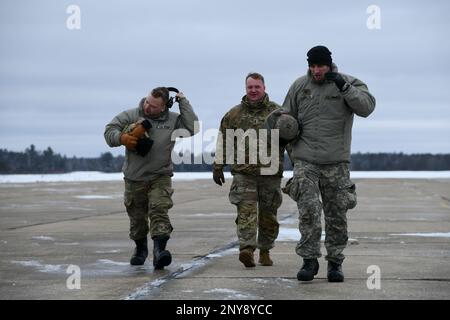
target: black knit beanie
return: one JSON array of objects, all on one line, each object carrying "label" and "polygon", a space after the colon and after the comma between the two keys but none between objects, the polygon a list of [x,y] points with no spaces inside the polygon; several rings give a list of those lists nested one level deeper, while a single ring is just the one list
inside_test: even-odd
[{"label": "black knit beanie", "polygon": [[309,67],[310,66],[314,64],[322,65],[326,65],[330,67],[331,69],[332,63],[331,53],[326,46],[318,46],[311,48],[307,53],[308,59],[307,59]]}]

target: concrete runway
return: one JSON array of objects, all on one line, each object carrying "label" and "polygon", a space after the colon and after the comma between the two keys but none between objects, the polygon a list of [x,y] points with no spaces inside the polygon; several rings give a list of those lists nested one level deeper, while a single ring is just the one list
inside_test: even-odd
[{"label": "concrete runway", "polygon": [[[348,213],[350,243],[344,252],[347,257],[343,265],[345,283],[328,283],[326,277],[326,261],[321,257],[319,275],[311,282],[300,282],[295,278],[302,261],[294,252],[298,240],[296,204],[286,196],[279,211],[280,235],[271,253],[275,266],[246,269],[239,261],[235,231],[235,207],[228,202],[229,179],[224,187],[217,187],[211,180],[175,181],[174,207],[170,212],[174,231],[168,245],[173,255],[173,263],[163,271],[154,271],[150,258],[143,267],[129,266],[129,258],[133,250],[133,244],[128,238],[128,219],[123,204],[123,182],[73,182],[14,184],[0,184],[0,299],[216,299],[271,299],[275,300],[310,299],[450,299],[450,179],[355,179],[358,195],[358,207]],[[78,266],[81,274],[78,290],[76,276]],[[374,278],[380,270],[379,286]]]}]

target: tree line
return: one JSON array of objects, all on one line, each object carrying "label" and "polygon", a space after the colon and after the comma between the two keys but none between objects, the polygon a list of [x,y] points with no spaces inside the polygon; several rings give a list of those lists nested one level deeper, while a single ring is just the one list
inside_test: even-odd
[{"label": "tree line", "polygon": [[[63,173],[75,171],[90,171],[113,172],[120,172],[125,158],[124,155],[114,156],[109,152],[103,153],[97,158],[89,158],[67,157],[54,152],[51,146],[42,151],[37,151],[34,145],[30,145],[24,152],[15,152],[4,149],[0,149],[0,174],[20,174],[43,173]],[[388,153],[357,153],[351,155],[351,170],[356,171],[377,171],[408,170],[414,171],[421,170],[427,171],[442,170],[450,170],[450,154],[432,154],[428,153],[422,154]],[[194,172],[211,171],[212,166],[204,162],[205,156],[195,159],[191,153],[191,164],[185,163],[174,165],[175,172]],[[285,170],[292,170],[292,165],[290,160],[286,155],[285,160]]]}]

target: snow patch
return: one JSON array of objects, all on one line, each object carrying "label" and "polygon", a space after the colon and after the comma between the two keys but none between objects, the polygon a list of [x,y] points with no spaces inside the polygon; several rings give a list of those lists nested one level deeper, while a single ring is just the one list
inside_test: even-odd
[{"label": "snow patch", "polygon": [[82,199],[111,199],[115,198],[113,196],[105,195],[82,195],[78,196],[75,196],[75,198]]},{"label": "snow patch", "polygon": [[289,280],[291,279],[282,278],[278,278],[276,279],[282,282],[295,283],[297,283],[297,281]]},{"label": "snow patch", "polygon": [[233,216],[237,214],[235,213],[221,213],[214,212],[210,213],[201,213],[187,214],[183,216],[186,217],[188,216],[191,217],[212,217],[229,216]]},{"label": "snow patch", "polygon": [[254,279],[252,279],[252,281],[263,284],[268,284],[270,281],[266,279],[256,278]]},{"label": "snow patch", "polygon": [[282,227],[279,229],[279,233],[277,238],[276,241],[299,241],[301,237],[299,230],[295,228],[286,228]]},{"label": "snow patch", "polygon": [[55,241],[56,240],[52,237],[48,236],[33,236],[32,239],[37,240],[51,241]]},{"label": "snow patch", "polygon": [[67,242],[65,243],[55,243],[55,245],[70,246],[74,246],[79,245],[79,242]]},{"label": "snow patch", "polygon": [[39,271],[45,273],[50,273],[59,272],[63,271],[64,267],[63,265],[59,265],[43,264],[38,261],[34,260],[26,261],[18,261],[13,260],[11,263],[20,265],[26,267],[33,267],[37,269]]},{"label": "snow patch", "polygon": [[256,297],[250,294],[244,293],[240,291],[224,288],[213,288],[215,289],[205,290],[204,293],[215,293],[224,294],[226,295],[225,299],[255,299]]},{"label": "snow patch", "polygon": [[395,234],[391,234],[389,235],[400,236],[408,236],[427,237],[435,237],[450,238],[450,232],[446,232],[448,233],[407,233]]},{"label": "snow patch", "polygon": [[375,237],[363,236],[359,236],[361,237],[357,237],[357,239],[361,239],[376,240],[383,240],[392,239],[389,237],[380,237],[382,236],[378,237],[374,236]]},{"label": "snow patch", "polygon": [[137,289],[136,291],[124,298],[124,300],[134,300],[138,298],[143,296],[147,296],[152,290],[159,287],[164,284],[168,280],[166,279],[157,279],[146,285],[142,287]]},{"label": "snow patch", "polygon": [[103,264],[105,264],[119,266],[128,266],[129,264],[129,262],[119,262],[107,259],[100,259],[96,261]]},{"label": "snow patch", "polygon": [[354,171],[350,173],[351,178],[356,178],[356,179],[360,178],[387,179],[432,179],[441,178],[446,179],[450,178],[450,171]]},{"label": "snow patch", "polygon": [[[94,171],[79,171],[70,173],[58,174],[22,174],[0,175],[0,183],[26,183],[49,182],[76,182],[99,181],[123,181],[123,173],[106,173]],[[350,178],[387,179],[432,179],[437,178],[450,179],[450,171],[353,171]],[[200,180],[211,180],[211,172],[174,172],[173,180],[179,181]],[[292,177],[293,171],[285,171],[283,175],[287,178]],[[233,176],[228,172],[225,172],[225,177],[229,179]]]},{"label": "snow patch", "polygon": [[[279,234],[276,240],[277,241],[299,241],[301,237],[301,235],[300,231],[296,228],[287,228],[281,227],[279,230]],[[348,243],[351,244],[358,244],[358,240],[353,238],[348,238]],[[325,241],[325,233],[323,230],[322,232],[320,241]]]}]

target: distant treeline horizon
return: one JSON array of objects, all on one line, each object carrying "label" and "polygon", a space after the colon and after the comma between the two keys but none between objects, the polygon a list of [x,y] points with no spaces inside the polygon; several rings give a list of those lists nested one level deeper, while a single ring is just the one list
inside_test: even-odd
[{"label": "distant treeline horizon", "polygon": [[[6,149],[0,149],[0,174],[20,174],[43,173],[64,173],[76,171],[97,171],[110,173],[115,172],[120,172],[125,158],[123,155],[114,156],[109,152],[102,153],[99,157],[95,158],[77,157],[69,157],[54,152],[50,146],[45,150],[39,152],[33,144],[22,152],[10,151]],[[397,153],[356,153],[351,155],[351,160],[350,167],[352,171],[433,171],[450,170],[450,154],[433,154],[429,153],[407,154],[401,152]],[[204,162],[205,156],[191,154],[191,164],[185,163],[174,165],[174,172],[203,172],[212,170],[212,165]],[[290,160],[286,153],[284,170],[292,170],[292,165]],[[195,162],[199,162],[199,156],[202,163],[194,164]]]}]

